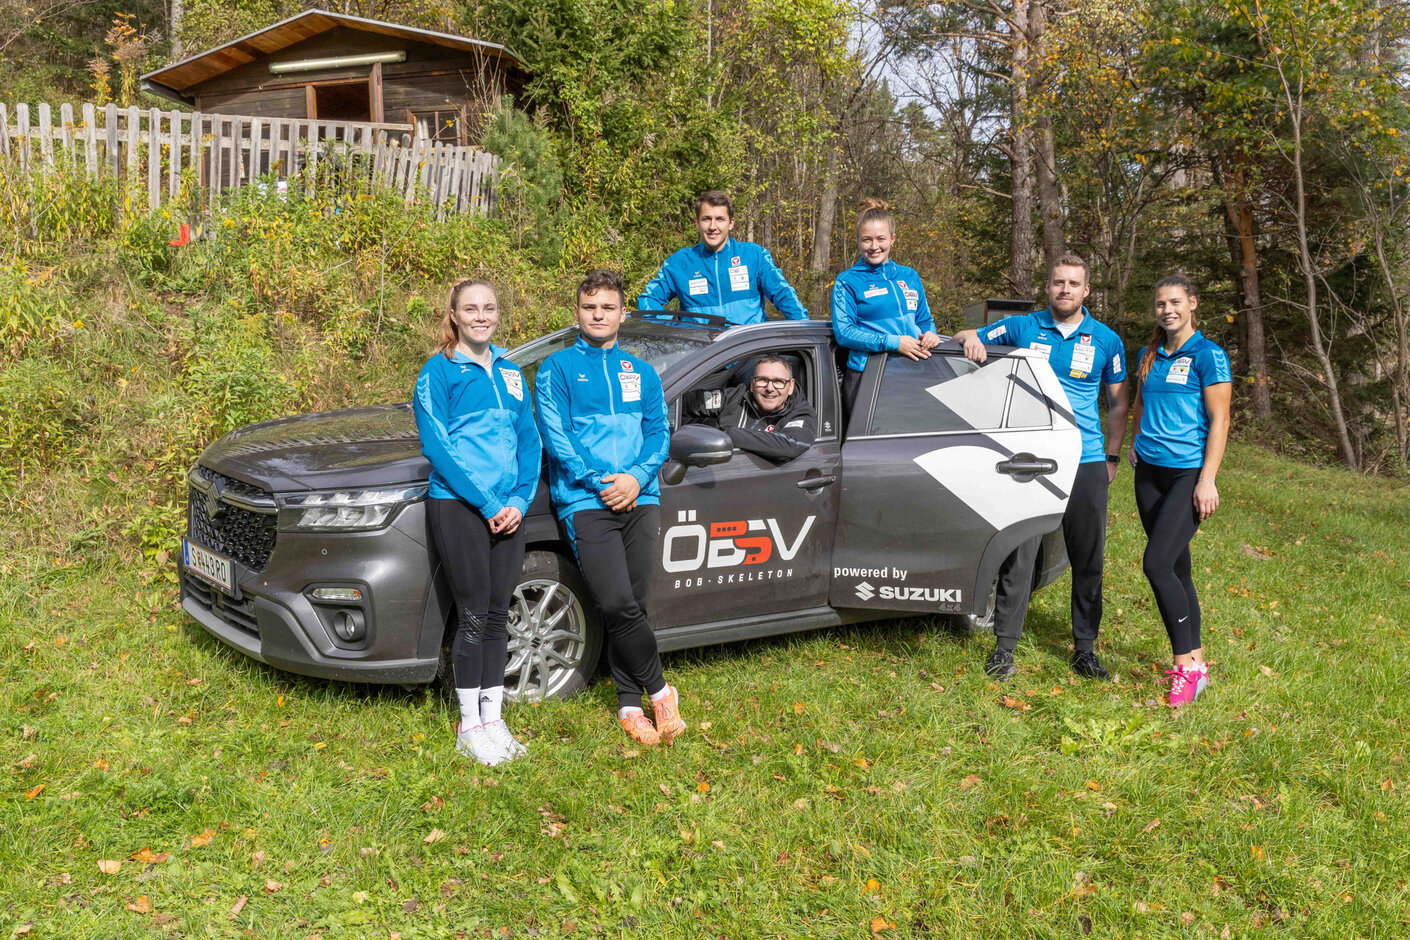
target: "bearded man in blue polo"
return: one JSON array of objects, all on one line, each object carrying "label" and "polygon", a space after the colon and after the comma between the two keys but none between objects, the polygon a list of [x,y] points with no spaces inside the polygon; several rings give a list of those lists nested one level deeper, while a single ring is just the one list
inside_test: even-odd
[{"label": "bearded man in blue polo", "polygon": [[697,198],[695,223],[702,240],[671,255],[637,299],[638,311],[664,310],[672,298],[678,299],[682,312],[719,315],[733,326],[761,322],[765,319],[765,299],[771,302],[787,319],[808,320],[808,312],[766,248],[753,243],[736,240],[729,235],[735,226],[734,207],[729,194],[713,189]]},{"label": "bearded man in blue polo", "polygon": [[[1065,254],[1053,263],[1046,286],[1050,307],[1030,314],[1010,316],[976,330],[964,330],[954,336],[969,359],[982,363],[986,358],[985,343],[1032,349],[1046,357],[1068,397],[1082,440],[1081,458],[1061,526],[1072,571],[1071,613],[1074,648],[1071,668],[1086,678],[1110,679],[1094,651],[1102,616],[1102,583],[1109,484],[1116,475],[1129,409],[1122,341],[1113,330],[1093,318],[1083,304],[1090,291],[1087,263],[1077,255]],[[1034,539],[1015,550],[1000,568],[996,593],[994,621],[996,647],[984,666],[992,678],[1005,679],[1017,673],[1013,655],[1020,637],[1030,597],[1039,540]],[[1099,395],[1104,389],[1108,402],[1108,419],[1104,430],[1099,413]]]}]

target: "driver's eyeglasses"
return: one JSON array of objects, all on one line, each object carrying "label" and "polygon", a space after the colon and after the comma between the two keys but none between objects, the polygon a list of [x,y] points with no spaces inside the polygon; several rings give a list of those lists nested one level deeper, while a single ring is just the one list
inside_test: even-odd
[{"label": "driver's eyeglasses", "polygon": [[763,377],[757,377],[753,379],[753,386],[761,389],[770,387],[781,390],[787,387],[792,382],[791,378],[784,379]]}]

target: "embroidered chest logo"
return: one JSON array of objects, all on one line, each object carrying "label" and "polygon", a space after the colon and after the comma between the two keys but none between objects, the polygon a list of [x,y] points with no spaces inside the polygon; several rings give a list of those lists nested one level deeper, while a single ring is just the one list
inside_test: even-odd
[{"label": "embroidered chest logo", "polygon": [[499,371],[509,394],[519,401],[523,401],[523,392],[522,375],[518,370],[501,367]]}]

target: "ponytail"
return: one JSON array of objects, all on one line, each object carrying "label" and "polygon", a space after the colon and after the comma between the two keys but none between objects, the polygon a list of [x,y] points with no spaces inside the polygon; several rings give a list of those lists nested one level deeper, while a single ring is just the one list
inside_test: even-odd
[{"label": "ponytail", "polygon": [[452,316],[462,292],[471,287],[482,287],[488,289],[495,297],[497,305],[498,301],[497,290],[493,284],[483,279],[471,278],[464,278],[451,285],[448,303],[439,327],[439,337],[436,351],[448,359],[452,359],[452,353],[460,341],[459,330]]},{"label": "ponytail", "polygon": [[[1137,380],[1138,388],[1146,379],[1153,365],[1159,348],[1167,339],[1164,327],[1157,323],[1150,339],[1143,352],[1137,371]],[[1178,274],[1165,277],[1154,285],[1153,293],[1157,293],[1160,289],[1168,287],[1179,287],[1192,299],[1198,299],[1198,291],[1193,281],[1183,275]],[[1190,324],[1194,324],[1193,312]]]}]

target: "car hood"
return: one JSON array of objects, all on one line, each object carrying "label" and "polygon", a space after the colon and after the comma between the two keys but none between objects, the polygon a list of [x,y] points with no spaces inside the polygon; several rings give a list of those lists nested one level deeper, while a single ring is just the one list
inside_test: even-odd
[{"label": "car hood", "polygon": [[374,486],[427,481],[431,466],[423,456],[412,408],[408,403],[309,414],[259,423],[233,430],[209,446],[198,461],[204,466],[273,491]]}]

